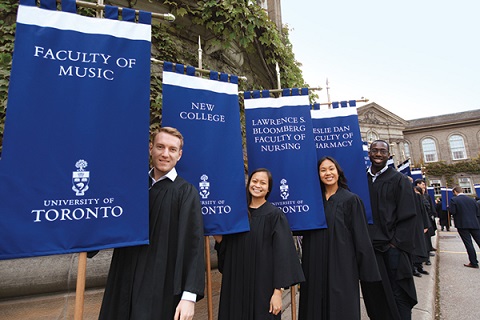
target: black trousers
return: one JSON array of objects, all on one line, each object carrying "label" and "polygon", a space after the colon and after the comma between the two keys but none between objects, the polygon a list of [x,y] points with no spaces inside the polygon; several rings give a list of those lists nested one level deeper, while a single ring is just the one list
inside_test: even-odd
[{"label": "black trousers", "polygon": [[457,228],[457,230],[466,248],[470,263],[473,265],[478,265],[478,262],[476,253],[475,249],[473,245],[472,238],[473,236],[473,238],[479,247],[480,247],[480,229],[473,229]]}]

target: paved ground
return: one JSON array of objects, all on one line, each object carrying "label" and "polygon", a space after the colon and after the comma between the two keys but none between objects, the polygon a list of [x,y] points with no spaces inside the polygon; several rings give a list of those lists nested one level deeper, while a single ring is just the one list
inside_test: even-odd
[{"label": "paved ground", "polygon": [[[444,290],[440,290],[442,298],[450,301],[456,301],[459,295],[465,304],[468,300],[467,306],[458,306],[460,310],[466,310],[475,309],[472,299],[473,292],[479,292],[480,286],[480,281],[475,283],[475,289],[467,289],[468,279],[474,275],[480,280],[480,271],[472,269],[464,271],[463,263],[467,262],[464,248],[455,243],[449,243],[452,239],[448,237],[459,234],[451,232],[447,234],[442,232],[439,237],[434,237],[434,241],[441,251],[432,260],[432,265],[424,268],[430,272],[430,275],[415,279],[419,302],[413,311],[413,320],[433,320],[435,316],[435,300],[436,296],[435,285],[437,277],[437,261],[453,266],[466,279],[467,284],[460,284],[455,274],[448,276],[444,279],[440,276],[441,289],[445,286]],[[74,291],[67,293],[30,297],[19,299],[11,299],[0,301],[0,320],[36,320],[73,319],[75,300]],[[84,312],[84,320],[90,320],[97,319],[103,292],[103,288],[87,290],[85,295]],[[221,277],[216,269],[212,273],[212,290],[213,320],[216,319]],[[196,305],[196,320],[208,320],[207,299],[203,299]],[[447,314],[447,309],[441,308],[442,320],[456,319],[480,319],[480,316],[462,318],[458,316],[459,310],[449,309]],[[292,320],[291,307],[291,298],[288,290],[284,292],[284,309],[282,320]],[[362,319],[368,319],[364,310],[362,301]],[[471,315],[476,314],[469,311]]]}]

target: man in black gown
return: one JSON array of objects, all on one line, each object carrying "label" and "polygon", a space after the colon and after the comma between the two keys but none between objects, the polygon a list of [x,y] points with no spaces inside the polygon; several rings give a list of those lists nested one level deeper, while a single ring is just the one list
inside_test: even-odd
[{"label": "man in black gown", "polygon": [[203,225],[199,195],[195,187],[176,174],[175,166],[182,154],[183,138],[178,130],[163,126],[151,137],[150,150],[153,166],[149,173],[151,187],[149,192],[150,212],[149,225],[150,245],[118,248],[114,251],[99,318],[114,320],[129,319],[134,320],[161,319],[192,320],[194,313],[195,302],[202,298],[204,293],[204,258]]},{"label": "man in black gown", "polygon": [[416,291],[413,278],[412,269],[411,254],[414,248],[414,239],[416,220],[416,212],[412,208],[414,201],[412,186],[407,177],[387,165],[389,154],[389,144],[382,140],[377,140],[370,145],[369,157],[372,163],[367,173],[374,224],[368,226],[382,280],[381,284],[362,282],[362,289],[364,300],[370,319],[378,320],[395,319],[411,319],[411,310],[417,302]]}]

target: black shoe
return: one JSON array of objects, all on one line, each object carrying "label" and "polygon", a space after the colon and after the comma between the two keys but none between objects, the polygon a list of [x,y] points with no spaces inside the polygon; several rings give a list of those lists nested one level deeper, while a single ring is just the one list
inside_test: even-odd
[{"label": "black shoe", "polygon": [[431,252],[429,252],[429,256],[434,257],[435,255],[435,253]]},{"label": "black shoe", "polygon": [[424,263],[427,265],[431,265],[431,261],[429,260]]},{"label": "black shoe", "polygon": [[429,272],[425,270],[421,269],[419,269],[418,272],[425,275],[429,275]]},{"label": "black shoe", "polygon": [[431,251],[437,251],[437,249],[432,247]]},{"label": "black shoe", "polygon": [[413,271],[413,276],[419,277],[423,277],[422,276],[418,271]]}]

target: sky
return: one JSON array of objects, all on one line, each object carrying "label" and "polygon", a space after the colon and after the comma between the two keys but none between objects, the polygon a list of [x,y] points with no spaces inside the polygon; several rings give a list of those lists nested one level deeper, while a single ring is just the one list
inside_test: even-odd
[{"label": "sky", "polygon": [[[364,97],[406,120],[480,109],[480,0],[407,0],[401,1],[379,0],[281,0],[283,24],[288,26],[295,59],[301,63],[304,78],[310,87],[322,87],[322,91],[316,91],[319,97],[316,102],[329,102],[325,83],[328,77],[330,101],[355,100]],[[361,106],[367,103],[357,103]]]}]

